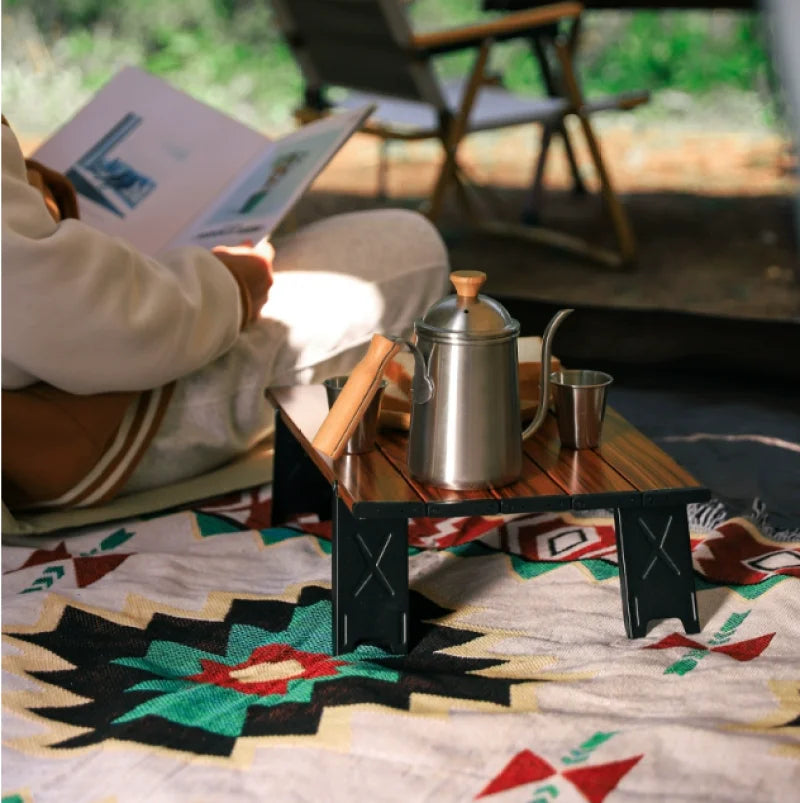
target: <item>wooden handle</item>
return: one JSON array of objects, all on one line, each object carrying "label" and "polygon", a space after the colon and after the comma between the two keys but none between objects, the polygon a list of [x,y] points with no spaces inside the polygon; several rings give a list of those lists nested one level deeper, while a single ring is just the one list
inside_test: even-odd
[{"label": "wooden handle", "polygon": [[455,288],[458,296],[468,298],[473,298],[477,297],[481,287],[487,279],[487,274],[481,271],[463,270],[451,272],[449,277]]},{"label": "wooden handle", "polygon": [[355,430],[378,389],[385,367],[403,345],[375,333],[366,354],[353,370],[312,442],[316,449],[335,460],[343,453],[349,439]]}]

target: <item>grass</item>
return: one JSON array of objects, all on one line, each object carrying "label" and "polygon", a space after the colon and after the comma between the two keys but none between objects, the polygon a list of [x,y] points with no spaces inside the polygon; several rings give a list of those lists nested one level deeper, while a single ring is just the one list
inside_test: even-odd
[{"label": "grass", "polygon": [[[167,4],[160,0],[130,0],[123,4],[89,0],[4,0],[2,36],[2,83],[4,111],[20,132],[39,135],[51,132],[124,64],[138,64],[206,102],[260,129],[277,130],[291,126],[291,110],[302,94],[302,81],[291,54],[275,29],[268,3],[249,0],[184,0]],[[655,91],[666,89],[700,96],[720,90],[744,93],[765,92],[769,77],[768,60],[756,15],[727,12],[587,12],[579,68],[587,92],[648,88]],[[416,0],[408,10],[416,29],[448,27],[482,17],[479,0]],[[540,90],[538,75],[527,45],[520,42],[499,47],[496,63],[510,87],[525,93]],[[473,56],[460,54],[441,60],[444,74],[461,71]]]}]

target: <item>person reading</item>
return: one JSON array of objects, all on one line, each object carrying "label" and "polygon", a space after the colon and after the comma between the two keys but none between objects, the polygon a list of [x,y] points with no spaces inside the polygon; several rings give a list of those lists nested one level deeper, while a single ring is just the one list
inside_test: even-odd
[{"label": "person reading", "polygon": [[374,332],[401,334],[446,290],[448,256],[440,235],[422,215],[407,210],[385,209],[331,216],[271,242],[212,248],[184,247],[157,258],[145,255],[123,239],[107,235],[81,221],[75,192],[65,177],[41,164],[26,161],[14,132],[2,118],[2,372],[3,502],[12,510],[83,507],[202,474],[246,452],[272,429],[273,411],[264,398],[265,387],[320,381],[327,376],[346,373],[361,358]]}]

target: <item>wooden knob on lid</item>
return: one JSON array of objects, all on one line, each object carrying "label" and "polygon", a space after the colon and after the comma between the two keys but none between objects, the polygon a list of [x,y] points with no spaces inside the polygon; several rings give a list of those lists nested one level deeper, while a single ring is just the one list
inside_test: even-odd
[{"label": "wooden knob on lid", "polygon": [[486,273],[481,271],[465,270],[451,272],[449,279],[454,284],[458,297],[469,298],[476,298],[487,277]]}]

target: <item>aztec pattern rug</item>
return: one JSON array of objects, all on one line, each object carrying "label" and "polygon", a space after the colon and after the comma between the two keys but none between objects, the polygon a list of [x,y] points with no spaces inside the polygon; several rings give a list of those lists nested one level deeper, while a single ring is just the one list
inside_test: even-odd
[{"label": "aztec pattern rug", "polygon": [[269,529],[269,486],[182,510],[3,547],[2,802],[112,801],[525,801],[529,803],[652,800],[774,801],[792,799],[800,779],[800,536],[769,534],[752,519],[726,519],[718,505],[691,508],[692,545],[702,633],[687,637],[678,621],[657,622],[643,640],[625,638],[612,519],[603,511],[579,516],[558,513],[502,519],[415,520],[410,525],[411,645],[410,655],[398,658],[367,644],[339,657],[331,654],[330,525],[313,520]]}]

